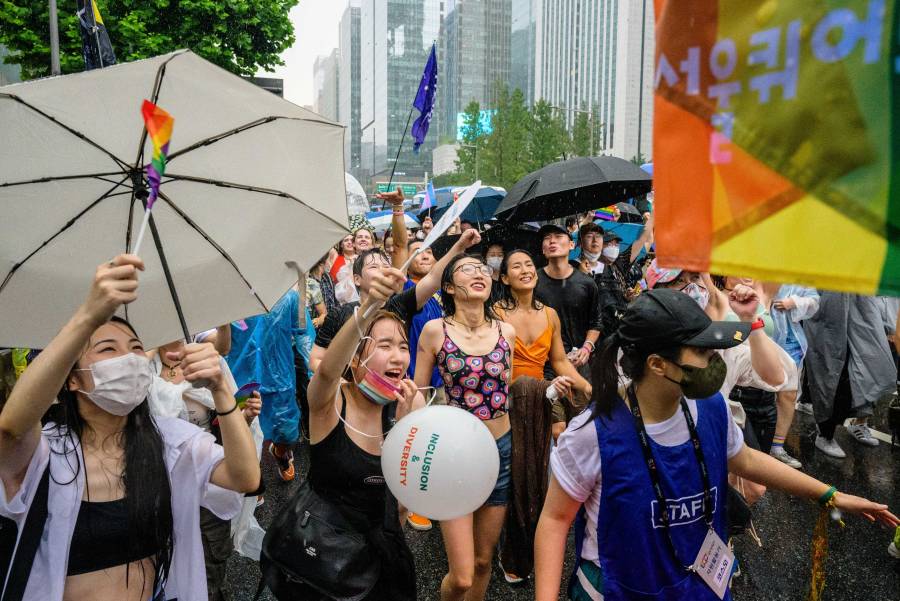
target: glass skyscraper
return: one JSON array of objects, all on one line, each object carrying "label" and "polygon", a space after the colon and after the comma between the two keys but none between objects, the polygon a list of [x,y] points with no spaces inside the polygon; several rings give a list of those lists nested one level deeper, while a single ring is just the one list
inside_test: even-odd
[{"label": "glass skyscraper", "polygon": [[341,19],[339,29],[340,61],[339,78],[339,122],[346,126],[345,145],[345,169],[358,178],[361,161],[360,93],[361,34],[360,27],[360,0],[351,0]]},{"label": "glass skyscraper", "polygon": [[509,85],[510,89],[519,89],[523,91],[526,101],[529,106],[534,104],[535,64],[535,22],[536,10],[540,10],[540,0],[512,0],[511,7],[510,68]]},{"label": "glass skyscraper", "polygon": [[541,0],[539,9],[535,10],[535,99],[544,99],[552,105],[565,110],[567,123],[571,126],[578,110],[588,110],[597,125],[602,124],[598,146],[601,152],[612,145],[616,105],[617,47],[619,4],[630,0]]},{"label": "glass skyscraper", "polygon": [[[380,181],[388,179],[432,44],[436,42],[439,34],[443,4],[442,0],[363,0],[360,7],[361,43],[361,87],[360,104],[361,126],[361,172]],[[417,154],[413,154],[413,140],[408,136],[397,161],[395,181],[403,181],[411,178],[419,180],[431,169],[431,152],[437,143],[437,131],[431,131]],[[443,67],[439,65],[438,90],[442,84]],[[419,114],[414,111],[413,120]]]},{"label": "glass skyscraper", "polygon": [[444,77],[438,88],[441,100],[441,134],[456,136],[457,114],[463,112],[467,104],[473,100],[478,101],[482,110],[496,109],[497,83],[510,84],[510,45],[512,0],[447,0],[442,36],[441,53]]}]

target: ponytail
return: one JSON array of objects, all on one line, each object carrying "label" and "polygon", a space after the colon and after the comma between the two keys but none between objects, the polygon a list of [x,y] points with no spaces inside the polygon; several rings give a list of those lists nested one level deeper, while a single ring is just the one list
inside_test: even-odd
[{"label": "ponytail", "polygon": [[[681,351],[680,347],[651,350],[643,349],[633,344],[623,342],[617,331],[605,339],[601,347],[601,351],[592,364],[591,377],[593,388],[591,421],[602,415],[610,417],[615,404],[619,401],[620,365],[622,374],[633,382],[639,382],[643,377],[647,358],[651,355],[658,355],[671,361],[677,361]],[[623,355],[619,357],[620,350]]]}]

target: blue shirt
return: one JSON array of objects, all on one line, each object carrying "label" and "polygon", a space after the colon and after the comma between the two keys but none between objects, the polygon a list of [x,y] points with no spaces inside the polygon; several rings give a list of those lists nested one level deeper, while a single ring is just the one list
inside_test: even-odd
[{"label": "blue shirt", "polygon": [[[415,371],[415,365],[417,357],[418,341],[422,331],[426,323],[431,320],[441,318],[443,314],[439,293],[435,293],[418,312],[413,315],[408,325],[410,352],[410,362],[408,370],[409,377],[414,377]],[[431,386],[438,388],[443,386],[443,380],[440,375],[438,368],[435,366],[431,379]],[[416,286],[411,280],[407,280],[404,286],[404,291]],[[425,395],[427,399],[429,395]]]}]

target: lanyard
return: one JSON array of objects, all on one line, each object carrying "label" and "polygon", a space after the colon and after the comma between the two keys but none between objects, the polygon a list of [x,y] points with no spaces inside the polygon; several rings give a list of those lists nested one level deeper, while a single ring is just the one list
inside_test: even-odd
[{"label": "lanyard", "polygon": [[[666,534],[670,549],[676,562],[687,571],[693,571],[692,566],[686,566],[680,561],[670,530],[668,507],[662,489],[657,462],[654,460],[648,437],[633,385],[627,388],[627,392],[638,435],[660,511],[661,520]],[[705,521],[709,528],[713,530],[713,510],[711,500],[711,489],[709,475],[694,421],[683,396],[680,401],[681,408],[686,420],[693,448],[699,465],[704,488],[703,504]]]}]

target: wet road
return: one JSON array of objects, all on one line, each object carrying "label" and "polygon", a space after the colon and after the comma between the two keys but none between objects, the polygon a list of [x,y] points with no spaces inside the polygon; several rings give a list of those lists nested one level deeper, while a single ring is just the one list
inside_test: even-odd
[{"label": "wet road", "polygon": [[[745,535],[734,544],[743,574],[733,582],[734,601],[798,601],[806,598],[810,572],[810,545],[817,509],[813,503],[794,499],[778,492],[770,492],[754,506],[754,520],[763,548]],[[900,601],[900,562],[887,554],[891,533],[860,518],[850,517],[844,530],[832,529],[826,570],[826,584],[822,601]],[[884,442],[877,448],[862,447],[841,427],[835,436],[849,456],[843,460],[830,459],[814,448],[815,427],[811,417],[799,413],[785,447],[803,462],[806,472],[845,491],[889,503],[895,513],[900,509],[900,449],[891,450]],[[417,562],[420,601],[438,600],[438,587],[447,567],[439,529],[425,533],[408,531],[408,539]],[[234,601],[249,601],[253,599],[259,576],[256,563],[235,555],[228,564],[229,591]],[[268,489],[265,504],[256,512],[264,528],[296,485],[278,482],[271,462],[264,459],[264,472]],[[488,600],[521,601],[533,599],[533,583],[513,588],[507,585],[495,564],[494,575],[487,596]],[[299,446],[296,454],[301,460],[301,474],[307,474],[307,454]],[[574,545],[570,536],[570,546],[565,569],[570,571]],[[887,432],[880,410],[875,420],[879,430]]]}]

